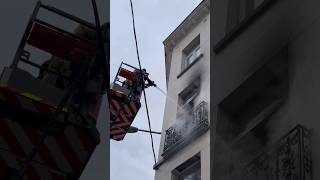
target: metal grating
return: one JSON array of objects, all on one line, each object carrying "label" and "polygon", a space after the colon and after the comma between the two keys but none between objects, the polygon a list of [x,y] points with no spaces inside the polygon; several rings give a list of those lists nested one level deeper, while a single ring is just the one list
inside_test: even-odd
[{"label": "metal grating", "polygon": [[192,113],[191,114],[191,118],[187,120],[187,119],[180,123],[177,123],[172,126],[168,129],[166,130],[164,146],[164,151],[163,156],[165,156],[168,152],[172,152],[174,150],[178,150],[182,148],[182,145],[187,143],[199,136],[205,132],[209,129],[208,112],[208,103],[203,101],[198,105],[196,107]]}]

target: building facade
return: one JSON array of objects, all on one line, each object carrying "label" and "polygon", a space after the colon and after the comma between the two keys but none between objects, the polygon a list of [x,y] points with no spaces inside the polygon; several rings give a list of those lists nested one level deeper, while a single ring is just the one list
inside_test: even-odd
[{"label": "building facade", "polygon": [[212,0],[215,7],[212,19],[211,39],[213,43],[211,47],[211,115],[210,142],[211,150],[211,178],[215,180],[313,180],[320,179],[320,173],[317,169],[320,159],[319,131],[320,127],[319,116],[320,97],[318,93],[320,89],[320,50],[320,13],[318,9],[320,1],[312,0],[299,1],[295,0]]},{"label": "building facade", "polygon": [[205,0],[200,3],[182,23],[174,30],[164,42],[165,50],[166,75],[167,83],[167,95],[160,147],[158,161],[154,168],[156,170],[155,177],[156,180],[182,180],[186,179],[203,180],[210,180],[210,132],[209,128],[210,120],[210,83],[210,24],[209,1]]}]

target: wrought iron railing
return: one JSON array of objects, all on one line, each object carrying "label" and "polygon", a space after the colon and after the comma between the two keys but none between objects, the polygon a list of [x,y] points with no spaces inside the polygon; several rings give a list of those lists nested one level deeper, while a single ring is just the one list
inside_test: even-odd
[{"label": "wrought iron railing", "polygon": [[247,179],[285,180],[312,180],[312,166],[310,140],[310,131],[299,125],[292,130],[283,137],[277,142],[275,146],[268,151],[260,155],[247,166],[248,174]]},{"label": "wrought iron railing", "polygon": [[164,146],[164,150],[162,156],[165,157],[179,150],[185,146],[183,145],[185,145],[193,139],[201,135],[209,129],[208,112],[208,103],[203,101],[198,105],[196,107],[193,111],[193,112],[189,114],[189,118],[180,119],[176,123],[166,130]]}]

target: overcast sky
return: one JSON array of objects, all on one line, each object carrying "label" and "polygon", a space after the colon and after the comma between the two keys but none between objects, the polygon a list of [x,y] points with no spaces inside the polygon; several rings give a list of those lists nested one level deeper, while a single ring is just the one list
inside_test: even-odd
[{"label": "overcast sky", "polygon": [[[150,78],[161,88],[166,90],[164,56],[164,48],[162,42],[187,16],[202,0],[133,0],[134,10],[135,8],[136,27],[142,66],[150,73]],[[154,179],[154,172],[152,168],[154,163],[153,158],[149,134],[140,132],[133,134],[127,134],[124,140],[120,142],[111,140],[111,159],[110,163],[111,169],[111,180],[150,180]],[[134,41],[129,0],[111,0],[111,11],[110,15],[111,27],[111,78],[114,78],[121,61],[138,67],[137,59],[135,51]],[[165,100],[165,96],[154,88],[149,88],[146,90],[152,127],[156,131],[161,131],[162,125]],[[145,111],[144,102],[133,124],[133,126],[143,129],[148,129],[148,125]],[[160,135],[154,135],[156,155],[158,158],[158,153],[160,141]]]},{"label": "overcast sky", "polygon": [[[1,1],[0,10],[0,20],[1,24],[0,35],[0,44],[1,48],[0,52],[1,56],[0,71],[2,71],[3,67],[7,66],[11,63],[25,28],[30,15],[31,15],[36,2],[36,0],[7,0]],[[105,131],[106,123],[106,113],[103,109],[107,106],[104,102],[100,115],[97,126],[101,134],[101,142],[95,151],[80,179],[81,180],[106,179],[107,175],[105,170],[106,166],[106,135]],[[84,19],[93,23],[93,12],[90,0],[42,0],[43,3],[54,6]],[[107,0],[97,0],[100,13],[100,18],[104,24],[107,20]],[[52,18],[50,22],[52,22],[61,27],[71,30],[75,27],[66,22]],[[39,62],[46,60],[43,56],[32,55],[33,58]]]}]

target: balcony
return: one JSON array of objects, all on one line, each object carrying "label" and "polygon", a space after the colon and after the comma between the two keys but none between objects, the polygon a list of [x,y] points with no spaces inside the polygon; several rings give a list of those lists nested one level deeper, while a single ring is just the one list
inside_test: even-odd
[{"label": "balcony", "polygon": [[255,179],[282,180],[286,179],[291,180],[312,180],[312,176],[311,139],[311,132],[300,125],[298,125],[284,136],[272,147],[255,158],[252,162],[247,165],[247,172],[246,179]]},{"label": "balcony", "polygon": [[183,148],[192,141],[203,134],[208,130],[209,130],[208,111],[208,106],[207,102],[202,101],[199,105],[198,104],[191,114],[191,118],[189,119],[183,119],[176,123],[166,130],[164,146],[162,157],[165,159],[174,154]]}]

